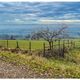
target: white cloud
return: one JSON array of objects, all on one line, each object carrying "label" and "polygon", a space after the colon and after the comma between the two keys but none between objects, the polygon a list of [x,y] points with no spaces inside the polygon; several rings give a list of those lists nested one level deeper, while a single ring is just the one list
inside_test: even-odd
[{"label": "white cloud", "polygon": [[80,22],[80,20],[40,20],[40,23],[47,24],[60,23],[69,23]]},{"label": "white cloud", "polygon": [[25,23],[23,20],[15,18],[16,19],[10,20],[6,20],[6,22],[10,23],[21,24]]},{"label": "white cloud", "polygon": [[5,23],[14,24],[27,24],[32,23],[30,24],[34,23],[32,24],[37,23],[38,24],[39,23],[38,20],[34,19],[29,19],[23,18],[25,19],[18,18],[16,18],[12,20],[6,20]]},{"label": "white cloud", "polygon": [[34,18],[32,17],[37,17],[37,14],[31,13],[27,14],[23,14],[26,15],[24,18],[26,17],[30,18],[30,17]]}]

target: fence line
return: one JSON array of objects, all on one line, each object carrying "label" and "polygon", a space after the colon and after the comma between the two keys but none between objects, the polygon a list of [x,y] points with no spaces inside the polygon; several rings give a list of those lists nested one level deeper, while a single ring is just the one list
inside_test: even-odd
[{"label": "fence line", "polygon": [[[49,45],[46,45],[45,41],[43,44],[43,49],[42,47],[43,51],[43,56],[46,56],[46,51],[51,53],[55,53],[55,49],[57,49],[58,53],[58,56],[60,56],[64,57],[65,49],[66,48],[70,49],[68,50],[75,48],[75,42],[72,40],[58,40],[55,42],[56,41],[52,41],[51,45],[51,50],[49,49],[50,47]],[[5,43],[6,41],[6,47],[9,48],[10,48],[9,44],[9,40],[4,41],[4,43],[2,40],[3,44],[2,42],[2,47],[5,47]],[[29,47],[28,48],[27,51],[28,49],[30,54],[32,51],[32,44],[30,40],[29,45],[25,45]],[[19,48],[20,49],[19,41],[16,41],[16,47],[14,48]],[[34,46],[35,46],[35,45],[34,44]]]},{"label": "fence line", "polygon": [[[56,44],[54,45],[54,42],[52,42],[52,47],[51,50],[48,50],[48,47],[45,46],[44,44],[43,49],[44,51],[43,51],[44,54],[46,54],[48,51],[50,51],[49,53],[51,53],[52,52],[52,55],[54,52],[56,50],[54,49],[56,47],[57,48],[57,52],[58,52],[57,55],[58,57],[61,56],[64,57],[64,54],[65,54],[65,50],[69,50],[73,48],[75,48],[75,42],[74,42],[71,40],[71,43],[70,40],[63,40],[61,44],[61,40],[58,40],[58,44]],[[47,46],[48,46],[48,45]],[[46,51],[47,51],[47,52]]]}]

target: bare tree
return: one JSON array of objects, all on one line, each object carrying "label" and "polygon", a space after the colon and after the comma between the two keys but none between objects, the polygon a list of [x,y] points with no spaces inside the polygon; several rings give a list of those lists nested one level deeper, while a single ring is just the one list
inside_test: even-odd
[{"label": "bare tree", "polygon": [[60,36],[64,36],[65,30],[67,27],[66,25],[62,25],[62,27],[57,29],[58,30],[51,30],[48,28],[47,28],[43,30],[38,31],[36,34],[40,34],[40,37],[47,41],[49,44],[49,48],[51,49],[53,39],[54,40],[60,38]]}]

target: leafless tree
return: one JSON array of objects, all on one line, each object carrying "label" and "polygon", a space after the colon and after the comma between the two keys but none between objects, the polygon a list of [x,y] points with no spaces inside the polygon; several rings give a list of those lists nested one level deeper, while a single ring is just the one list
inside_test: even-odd
[{"label": "leafless tree", "polygon": [[67,27],[66,25],[61,25],[63,26],[55,30],[51,30],[48,28],[38,31],[36,34],[40,34],[41,38],[42,38],[48,42],[49,43],[49,47],[51,50],[52,41],[56,39],[60,38],[61,35],[61,37],[64,36],[65,31]]}]

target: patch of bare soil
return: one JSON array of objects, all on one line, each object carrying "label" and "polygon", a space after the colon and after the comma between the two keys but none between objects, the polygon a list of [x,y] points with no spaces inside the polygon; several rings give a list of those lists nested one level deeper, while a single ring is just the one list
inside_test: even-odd
[{"label": "patch of bare soil", "polygon": [[39,76],[39,75],[35,73],[35,72],[30,69],[28,68],[30,67],[20,66],[16,66],[12,64],[5,62],[1,60],[0,61],[0,78],[38,78]]}]

